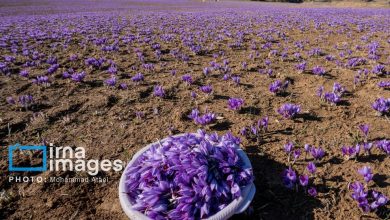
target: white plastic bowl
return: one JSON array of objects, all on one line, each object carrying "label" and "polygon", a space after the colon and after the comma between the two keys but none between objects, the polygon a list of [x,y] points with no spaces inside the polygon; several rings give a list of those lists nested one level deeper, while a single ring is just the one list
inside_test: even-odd
[{"label": "white plastic bowl", "polygon": [[[206,219],[208,220],[225,220],[234,215],[245,211],[251,202],[255,194],[256,189],[254,183],[253,183],[241,189],[241,196],[233,201],[227,206],[212,216]],[[127,165],[121,177],[119,185],[119,197],[122,208],[128,217],[133,220],[152,220],[142,213],[133,209],[128,196],[125,183],[126,177],[125,173],[127,169],[135,163],[140,155],[141,155],[153,145],[159,143],[155,142],[155,143],[150,144],[140,150],[134,155],[132,159]],[[252,168],[252,166],[249,159],[245,153],[241,148],[237,148],[237,151],[241,159],[243,160],[245,168]],[[182,136],[186,134],[180,134],[173,136],[176,137]],[[167,139],[164,139],[159,142],[163,142]]]}]

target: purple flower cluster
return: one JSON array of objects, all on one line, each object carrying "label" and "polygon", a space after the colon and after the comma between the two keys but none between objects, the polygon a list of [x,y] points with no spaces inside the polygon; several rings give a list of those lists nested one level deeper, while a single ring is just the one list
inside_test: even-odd
[{"label": "purple flower cluster", "polygon": [[213,90],[211,85],[207,85],[199,87],[199,90],[204,93],[208,95],[212,93]]},{"label": "purple flower cluster", "polygon": [[196,134],[186,134],[182,136],[170,137],[164,141],[153,145],[139,157],[135,163],[125,171],[127,192],[134,209],[146,215],[152,219],[201,219],[209,217],[221,210],[241,195],[241,189],[252,183],[253,179],[252,169],[245,167],[237,151],[240,141],[229,133],[220,137],[215,133],[210,135],[201,130]]},{"label": "purple flower cluster", "polygon": [[322,86],[317,89],[317,96],[318,96],[323,100],[329,103],[337,105],[341,100],[341,98],[345,91],[344,87],[342,87],[339,83],[335,82],[333,86],[333,91],[331,92],[324,92],[324,87]]},{"label": "purple flower cluster", "polygon": [[289,189],[298,188],[298,184],[299,185],[304,188],[304,189],[309,195],[314,197],[317,196],[317,191],[315,187],[314,186],[308,187],[310,180],[309,176],[307,175],[301,175],[298,177],[297,172],[290,167],[285,170],[284,171],[282,175],[283,184]]},{"label": "purple flower cluster", "polygon": [[382,97],[377,99],[376,99],[374,103],[372,104],[372,108],[378,112],[380,116],[381,115],[385,115],[390,113],[390,98],[386,99]]},{"label": "purple flower cluster", "polygon": [[[364,212],[368,212],[377,210],[379,207],[384,206],[388,203],[388,198],[384,195],[374,190],[366,190],[363,184],[357,181],[349,185],[349,188],[352,192],[351,197],[357,202],[359,206]],[[364,170],[367,171],[368,173],[368,170]]]},{"label": "purple flower cluster", "polygon": [[7,103],[11,105],[16,105],[18,103],[21,107],[25,107],[23,108],[28,109],[32,104],[33,106],[34,102],[33,96],[29,95],[22,95],[18,97],[17,101],[11,96],[6,98]]},{"label": "purple flower cluster", "polygon": [[377,85],[379,86],[377,87],[384,88],[390,88],[390,81],[380,81]]},{"label": "purple flower cluster", "polygon": [[277,111],[283,118],[288,119],[294,118],[300,111],[300,106],[298,105],[293,104],[289,103],[285,103],[287,104],[283,104]]},{"label": "purple flower cluster", "polygon": [[323,76],[326,72],[326,70],[322,67],[318,66],[316,66],[312,69],[312,73],[319,76]]},{"label": "purple flower cluster", "polygon": [[156,85],[154,88],[154,93],[153,91],[154,96],[158,97],[163,98],[167,95],[166,94],[162,86],[160,85]]},{"label": "purple flower cluster", "polygon": [[269,87],[269,91],[274,94],[279,94],[284,93],[288,86],[290,82],[291,81],[286,80],[283,84],[280,80],[276,80],[275,82],[271,83]]},{"label": "purple flower cluster", "polygon": [[205,114],[201,115],[199,110],[197,109],[193,109],[188,117],[188,118],[192,119],[195,123],[203,126],[214,123],[216,120],[216,115],[213,113],[208,111],[207,110]]},{"label": "purple flower cluster", "polygon": [[228,108],[231,110],[237,111],[240,110],[244,103],[244,100],[241,98],[230,98],[228,101]]},{"label": "purple flower cluster", "polygon": [[260,138],[261,132],[267,132],[268,128],[269,121],[269,117],[267,116],[262,118],[252,125],[248,127],[243,127],[240,131],[241,135],[245,136],[248,138],[255,139],[258,141],[260,141],[261,137]]}]

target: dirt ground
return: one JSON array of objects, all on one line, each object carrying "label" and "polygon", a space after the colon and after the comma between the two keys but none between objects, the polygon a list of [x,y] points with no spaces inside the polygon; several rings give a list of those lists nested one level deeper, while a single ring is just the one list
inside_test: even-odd
[{"label": "dirt ground", "polygon": [[[11,40],[16,39],[20,50],[24,44],[44,54],[42,61],[53,55],[58,58],[59,69],[49,77],[51,84],[47,87],[31,83],[36,76],[45,74],[50,65],[43,62],[37,66],[26,68],[21,66],[30,59],[20,53],[9,67],[10,75],[0,74],[0,161],[0,193],[0,219],[126,219],[118,200],[118,184],[122,172],[99,172],[98,177],[108,177],[108,183],[10,183],[8,179],[11,175],[76,177],[88,175],[82,172],[66,172],[20,173],[8,171],[7,147],[16,143],[27,145],[39,145],[43,143],[53,143],[57,146],[85,147],[88,159],[130,160],[135,152],[147,144],[176,133],[193,132],[200,128],[186,117],[192,108],[209,109],[221,118],[206,130],[222,134],[228,131],[242,138],[242,146],[250,158],[253,166],[257,191],[251,206],[252,212],[233,217],[239,219],[389,219],[389,205],[375,213],[363,213],[351,197],[347,184],[363,178],[356,171],[366,164],[376,173],[369,187],[390,197],[390,157],[374,148],[372,156],[363,156],[356,160],[343,160],[340,146],[356,144],[359,124],[370,124],[369,142],[390,137],[390,120],[384,116],[377,116],[371,105],[377,97],[390,98],[390,90],[378,88],[377,82],[389,80],[388,76],[371,75],[365,84],[354,86],[353,78],[358,69],[371,69],[377,64],[384,64],[389,72],[389,9],[318,8],[306,5],[301,7],[280,4],[227,2],[206,4],[182,1],[165,3],[157,1],[111,2],[91,1],[87,3],[74,1],[61,8],[61,2],[38,1],[31,5],[24,2],[0,2],[0,42],[8,42],[7,46],[0,48],[0,62],[5,62],[3,56],[10,55]],[[286,154],[282,148],[286,141],[292,141],[301,148],[306,143],[324,147],[326,154],[319,165],[314,184],[319,192],[316,198],[299,191],[289,190],[282,185],[281,174],[287,167]],[[128,83],[128,90],[110,88],[103,83],[109,77],[107,61],[99,68],[86,67],[85,60],[90,57],[112,59],[118,67],[117,83]],[[366,47],[371,42],[378,42],[380,58],[376,61],[370,60],[365,64],[352,68],[338,67],[334,61],[326,61],[324,57],[330,54],[345,64],[350,57],[367,57]],[[332,106],[319,100],[315,93],[319,85],[330,91],[334,82],[341,83],[348,91],[338,106]],[[263,136],[261,144],[240,135],[241,128],[252,124],[264,116],[270,116],[269,130]],[[215,70],[206,78],[201,71],[213,61],[222,65],[224,59],[228,59],[232,74],[242,77],[240,84],[222,80],[223,75]],[[283,120],[275,110],[287,102],[299,104],[302,109],[296,120]],[[36,103],[27,110],[8,104],[5,97],[32,94]],[[292,81],[284,96],[275,96],[268,91],[269,85],[277,79]],[[69,67],[78,72],[85,71],[87,75],[83,83],[75,83],[61,76]],[[196,55],[183,44],[194,39],[209,48],[209,52]],[[246,104],[238,113],[227,109],[228,97],[242,97]],[[105,52],[93,40],[108,38],[107,46],[118,39],[119,51]],[[270,54],[270,50],[261,48],[267,42],[264,36],[272,36],[272,48],[281,52],[288,47],[287,59]],[[307,63],[306,71],[299,74],[294,66],[299,62],[292,54],[299,51]],[[150,71],[144,69],[135,52],[136,47],[144,53],[145,63],[154,63],[154,70]],[[160,99],[153,96],[154,85],[162,85],[168,94],[168,98]],[[157,60],[148,40],[161,44],[161,59]],[[302,156],[293,167],[301,174],[309,160]],[[213,85],[213,94],[208,98],[198,90],[200,85]],[[323,77],[312,75],[311,69],[318,65],[324,67],[328,73]],[[259,73],[259,69],[266,69],[265,59],[271,60],[272,77]],[[188,55],[189,61],[185,62],[172,56],[174,48]],[[145,75],[145,81],[136,85],[131,79],[138,71]],[[231,49],[228,45],[236,41],[240,33],[244,33],[241,47]],[[188,86],[180,78],[185,74],[191,74],[195,82]],[[314,48],[320,48],[324,55],[309,57],[306,53]],[[159,37],[169,33],[179,34],[170,42],[165,42]],[[28,156],[18,155],[17,166],[30,161]],[[29,34],[39,37],[41,32],[58,36],[45,38],[23,37]],[[340,57],[340,52],[346,52],[350,47],[353,51],[352,56]],[[28,79],[18,75],[22,69],[29,69]],[[136,35],[137,39],[127,44],[123,38]],[[79,54],[79,60],[69,61],[70,54]],[[299,41],[305,45],[301,51],[293,45]],[[199,95],[194,102],[189,95],[193,90]],[[249,64],[247,70],[242,70],[240,64],[245,61]],[[145,116],[139,120],[136,115],[141,110]],[[365,26],[364,32],[356,30],[359,25]],[[289,40],[282,40],[282,31]],[[355,45],[360,45],[363,49],[357,51]],[[75,31],[68,35],[66,28]],[[321,22],[320,27],[315,27],[315,22]],[[218,39],[218,35],[223,35],[225,39]],[[253,42],[258,46],[251,50]],[[224,54],[214,58],[222,50]],[[170,73],[176,69],[176,76]]]}]

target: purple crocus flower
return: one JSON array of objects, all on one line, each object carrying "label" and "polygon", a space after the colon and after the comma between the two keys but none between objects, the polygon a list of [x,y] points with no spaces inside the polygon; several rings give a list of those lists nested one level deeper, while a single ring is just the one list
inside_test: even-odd
[{"label": "purple crocus flower", "polygon": [[313,162],[309,162],[306,168],[307,169],[309,173],[314,174],[316,171],[316,167],[314,163]]},{"label": "purple crocus flower", "polygon": [[367,139],[369,131],[369,125],[367,124],[361,124],[363,125],[359,125],[359,128],[364,135],[366,139]]},{"label": "purple crocus flower", "polygon": [[105,84],[110,87],[114,87],[115,86],[117,81],[115,76],[112,76],[112,77],[104,81]]},{"label": "purple crocus flower", "polygon": [[390,98],[386,99],[381,97],[381,98],[376,99],[374,103],[372,104],[372,108],[377,111],[380,115],[384,115],[389,113],[390,111]]},{"label": "purple crocus flower", "polygon": [[372,71],[373,73],[379,75],[383,74],[387,74],[385,68],[385,66],[380,64],[379,64],[375,66]]},{"label": "purple crocus flower", "polygon": [[267,116],[258,121],[258,127],[264,128],[262,129],[265,131],[269,130],[268,129],[269,117]]},{"label": "purple crocus flower", "polygon": [[293,188],[297,180],[297,176],[295,171],[290,167],[284,171],[283,174],[283,182],[286,187],[291,189],[292,188]]},{"label": "purple crocus flower", "polygon": [[293,104],[289,103],[285,103],[287,104],[284,104],[276,111],[286,119],[290,119],[295,117],[300,111],[300,106],[298,105]]},{"label": "purple crocus flower", "polygon": [[360,152],[360,146],[358,143],[355,147],[351,146],[342,146],[342,148],[341,148],[343,156],[347,158],[346,159],[354,158],[358,156]]},{"label": "purple crocus flower", "polygon": [[15,105],[16,103],[15,99],[12,97],[7,97],[6,100],[8,104]]},{"label": "purple crocus flower", "polygon": [[207,75],[211,74],[211,68],[207,67],[206,66],[203,70],[203,73],[205,76],[209,76]]},{"label": "purple crocus flower", "polygon": [[193,82],[193,80],[190,74],[186,74],[182,76],[182,80],[188,85],[191,85]]},{"label": "purple crocus flower", "polygon": [[28,70],[23,70],[18,74],[21,76],[26,78],[30,75],[29,74]]},{"label": "purple crocus flower", "polygon": [[50,84],[49,78],[46,76],[37,76],[37,78],[33,80],[33,83],[40,85],[49,86]]},{"label": "purple crocus flower", "polygon": [[32,96],[30,95],[22,95],[18,97],[18,101],[21,106],[27,109],[29,107],[34,103],[34,100]]},{"label": "purple crocus flower", "polygon": [[384,88],[390,88],[390,81],[380,81],[377,85],[379,86],[377,87]]},{"label": "purple crocus flower", "polygon": [[208,94],[208,95],[212,93],[213,89],[212,90],[212,86],[208,85],[204,85],[206,86],[202,86],[198,89],[201,91],[206,94]]},{"label": "purple crocus flower", "polygon": [[311,147],[310,152],[313,157],[315,160],[319,160],[324,157],[325,153],[323,149],[321,147],[315,148],[317,147]]},{"label": "purple crocus flower", "polygon": [[293,151],[293,156],[295,162],[298,158],[299,158],[301,154],[301,150],[299,149],[297,149]]},{"label": "purple crocus flower", "polygon": [[276,94],[283,93],[287,88],[290,82],[288,80],[283,83],[279,80],[276,80],[276,81],[272,83],[269,87],[269,91],[274,94]]},{"label": "purple crocus flower", "polygon": [[202,115],[200,115],[194,118],[194,122],[197,124],[199,124],[203,126],[206,125],[214,123],[216,119],[216,115],[215,114],[211,112],[208,112]]},{"label": "purple crocus flower", "polygon": [[240,110],[243,104],[244,104],[244,100],[240,98],[230,98],[228,101],[228,108],[232,110],[236,111]]},{"label": "purple crocus flower", "polygon": [[306,175],[302,175],[300,176],[299,177],[299,182],[301,186],[306,187],[308,185],[309,181],[309,177]]},{"label": "purple crocus flower", "polygon": [[289,142],[284,145],[284,149],[287,154],[290,154],[292,151],[294,147],[294,144],[291,142]]},{"label": "purple crocus flower", "polygon": [[301,73],[305,71],[306,67],[306,62],[302,62],[296,65],[296,69]]},{"label": "purple crocus flower", "polygon": [[74,73],[71,75],[71,79],[76,82],[82,82],[86,75],[84,71],[79,73]]},{"label": "purple crocus flower", "polygon": [[308,190],[308,194],[313,197],[317,196],[317,189],[316,191],[315,187],[310,187]]},{"label": "purple crocus flower", "polygon": [[240,83],[240,77],[238,76],[233,76],[231,77],[233,82],[237,85],[241,84]]},{"label": "purple crocus flower", "polygon": [[162,86],[158,85],[157,84],[154,88],[154,96],[162,98],[166,96],[164,95],[166,95],[164,90]]},{"label": "purple crocus flower", "polygon": [[321,76],[325,74],[326,72],[327,71],[323,68],[319,66],[315,66],[312,70],[313,74]]},{"label": "purple crocus flower", "polygon": [[381,206],[385,206],[388,203],[389,199],[384,195],[374,190],[373,189],[372,193],[371,193],[374,200],[375,201],[371,203],[370,208],[371,210],[375,210],[379,207]]},{"label": "purple crocus flower", "polygon": [[331,92],[333,93],[327,92],[324,95],[324,100],[332,104],[336,104],[340,102],[341,100],[340,96],[338,94]]},{"label": "purple crocus flower", "polygon": [[132,81],[138,83],[142,81],[144,81],[144,77],[142,73],[136,73],[131,79]]},{"label": "purple crocus flower", "polygon": [[125,83],[120,83],[119,88],[119,89],[124,90],[128,89],[128,85]]},{"label": "purple crocus flower", "polygon": [[377,147],[388,155],[390,155],[390,140],[384,139],[383,140],[377,141],[376,144]]},{"label": "purple crocus flower", "polygon": [[358,170],[359,174],[363,176],[364,177],[364,181],[368,183],[368,182],[372,180],[373,176],[372,172],[370,167],[366,166],[364,166],[364,167]]}]

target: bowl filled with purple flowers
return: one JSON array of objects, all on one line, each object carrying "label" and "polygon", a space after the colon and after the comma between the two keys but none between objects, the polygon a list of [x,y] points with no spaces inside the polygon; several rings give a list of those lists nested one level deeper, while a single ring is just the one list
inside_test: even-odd
[{"label": "bowl filled with purple flowers", "polygon": [[245,211],[254,197],[255,189],[252,167],[248,157],[240,147],[240,139],[230,133],[220,136],[216,133],[208,134],[201,129],[196,133],[189,133],[172,136],[148,145],[136,153],[128,164],[120,179],[119,190],[120,203],[127,216],[131,219],[205,219],[219,220],[227,219],[233,215]]}]

